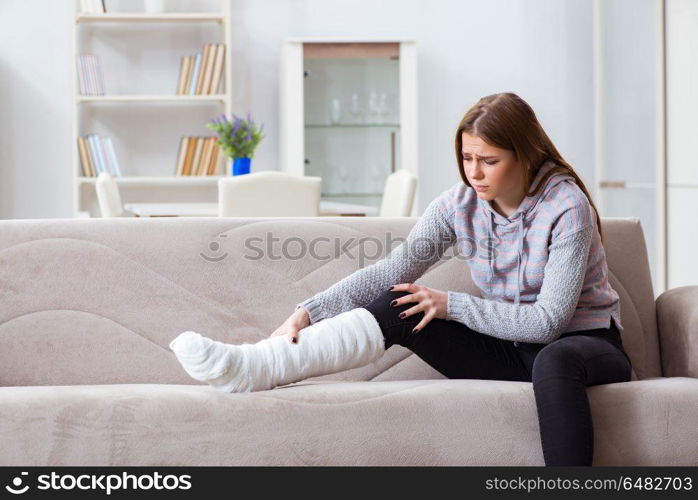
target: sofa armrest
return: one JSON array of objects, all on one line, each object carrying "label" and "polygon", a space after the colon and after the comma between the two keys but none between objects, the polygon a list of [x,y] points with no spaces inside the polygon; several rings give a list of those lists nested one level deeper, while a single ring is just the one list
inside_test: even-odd
[{"label": "sofa armrest", "polygon": [[668,290],[660,295],[656,301],[657,323],[658,328],[663,376],[668,377],[680,376],[698,378],[698,286],[685,286]]}]

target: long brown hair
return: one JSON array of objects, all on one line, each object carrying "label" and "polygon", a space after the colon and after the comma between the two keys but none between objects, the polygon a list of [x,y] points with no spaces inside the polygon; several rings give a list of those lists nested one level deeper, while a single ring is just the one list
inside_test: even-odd
[{"label": "long brown hair", "polygon": [[[599,214],[585,185],[569,163],[564,160],[540,124],[532,108],[524,100],[514,93],[507,92],[490,95],[482,98],[468,110],[460,122],[455,137],[455,154],[461,178],[467,186],[471,186],[465,174],[462,158],[462,132],[479,137],[492,146],[512,151],[522,167],[523,178],[528,196],[533,196],[544,186],[548,178],[556,172],[563,172],[571,175],[587,197],[595,213],[598,230],[603,244],[603,237]],[[541,180],[533,192],[527,192],[541,165],[551,159],[556,165]]]}]

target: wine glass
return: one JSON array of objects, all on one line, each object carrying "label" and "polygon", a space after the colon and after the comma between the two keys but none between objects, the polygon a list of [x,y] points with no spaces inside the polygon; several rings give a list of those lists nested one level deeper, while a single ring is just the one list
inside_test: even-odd
[{"label": "wine glass", "polygon": [[340,100],[336,98],[333,98],[330,103],[330,124],[337,124],[341,121],[341,117],[342,113]]},{"label": "wine glass", "polygon": [[350,114],[352,123],[356,124],[361,123],[362,119],[362,111],[359,98],[359,94],[357,92],[353,92],[351,97]]}]

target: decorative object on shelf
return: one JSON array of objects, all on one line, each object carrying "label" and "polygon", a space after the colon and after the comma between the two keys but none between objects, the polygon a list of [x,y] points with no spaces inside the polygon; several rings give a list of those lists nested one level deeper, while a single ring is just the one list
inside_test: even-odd
[{"label": "decorative object on shelf", "polygon": [[219,115],[205,126],[218,134],[218,144],[225,154],[233,160],[232,175],[238,175],[250,173],[250,161],[258,144],[265,137],[262,133],[263,129],[263,125],[259,128],[248,113],[246,118],[242,118],[232,114],[233,121],[231,121],[223,114]]},{"label": "decorative object on shelf", "polygon": [[232,171],[232,175],[238,175],[249,174],[250,172],[251,159],[248,157],[239,157],[234,159],[233,164]]},{"label": "decorative object on shelf", "polygon": [[330,102],[330,124],[339,124],[341,120],[342,116],[341,101],[337,98],[333,98]]},{"label": "decorative object on shelf", "polygon": [[359,124],[363,122],[363,110],[360,103],[359,96],[358,92],[353,92],[351,98],[351,102],[350,113],[351,119],[350,123]]}]

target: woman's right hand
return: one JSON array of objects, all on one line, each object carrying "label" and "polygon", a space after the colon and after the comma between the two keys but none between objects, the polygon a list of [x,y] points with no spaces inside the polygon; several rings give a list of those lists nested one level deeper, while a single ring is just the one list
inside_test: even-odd
[{"label": "woman's right hand", "polygon": [[300,335],[299,334],[300,330],[310,325],[310,319],[307,310],[300,306],[283,324],[272,333],[270,337],[280,336],[284,335],[288,336],[289,340],[294,343],[298,343]]}]

